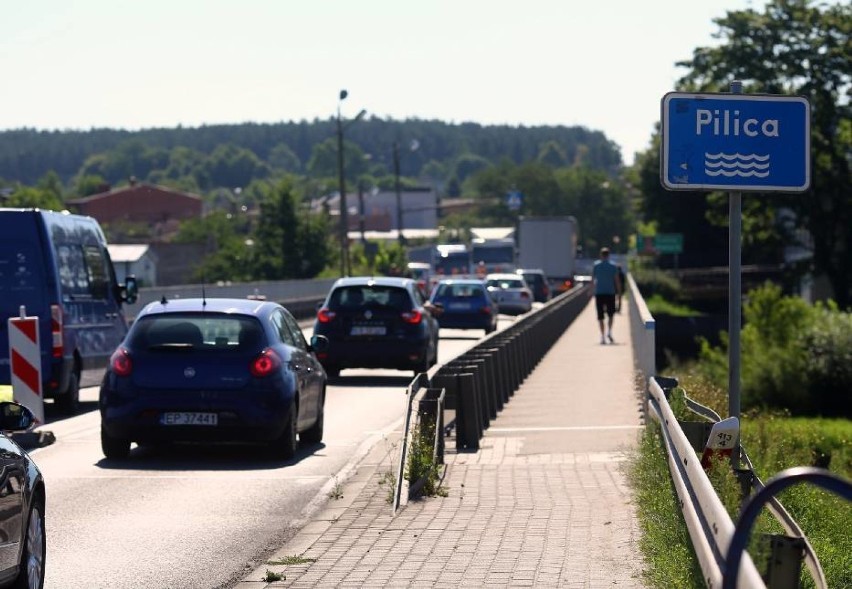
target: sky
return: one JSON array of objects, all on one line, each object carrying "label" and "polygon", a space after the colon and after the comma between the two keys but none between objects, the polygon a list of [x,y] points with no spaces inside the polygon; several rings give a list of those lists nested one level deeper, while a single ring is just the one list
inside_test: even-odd
[{"label": "sky", "polygon": [[[632,164],[634,152],[646,150],[659,117],[660,101],[686,71],[674,63],[692,58],[693,49],[717,44],[715,18],[750,7],[762,12],[765,2],[750,0],[416,0],[142,0],[42,0],[35,2],[0,0],[0,130],[27,128],[54,130],[105,128],[135,129],[251,122],[270,123],[334,117],[339,105],[345,118],[365,109],[368,116],[401,120],[409,118],[517,126],[576,125],[602,132],[620,147],[625,164]],[[340,89],[348,90],[346,101],[338,102]]]}]

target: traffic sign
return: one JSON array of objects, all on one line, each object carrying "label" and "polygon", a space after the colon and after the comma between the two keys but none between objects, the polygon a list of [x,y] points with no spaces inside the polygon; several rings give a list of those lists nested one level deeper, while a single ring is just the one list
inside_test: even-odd
[{"label": "traffic sign", "polygon": [[672,233],[670,234],[658,234],[649,236],[637,235],[637,251],[641,254],[680,254],[683,250],[683,233]]},{"label": "traffic sign", "polygon": [[509,192],[506,196],[506,203],[507,207],[511,210],[517,210],[521,207],[523,200],[523,194],[516,190],[514,190]]},{"label": "traffic sign", "polygon": [[805,98],[792,96],[743,94],[694,94],[671,92],[664,96],[662,102],[662,130],[661,181],[664,188],[671,190],[714,190],[780,192],[802,192],[810,187],[810,105]]}]

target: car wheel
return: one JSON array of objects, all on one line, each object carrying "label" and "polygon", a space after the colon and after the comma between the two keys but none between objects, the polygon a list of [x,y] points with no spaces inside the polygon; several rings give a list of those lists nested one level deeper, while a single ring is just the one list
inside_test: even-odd
[{"label": "car wheel", "polygon": [[23,540],[23,547],[18,575],[12,586],[16,589],[41,589],[44,584],[46,556],[46,538],[44,508],[44,500],[40,494],[33,502],[27,520],[26,534]]},{"label": "car wheel", "polygon": [[295,456],[297,448],[297,406],[294,399],[290,405],[284,430],[279,438],[274,443],[274,452],[283,459],[290,460]]},{"label": "car wheel", "polygon": [[72,371],[69,380],[68,386],[65,392],[55,398],[55,403],[59,411],[64,414],[73,415],[79,411],[80,398],[79,379],[77,373]]},{"label": "car wheel", "polygon": [[103,453],[107,459],[124,459],[128,457],[130,450],[130,440],[122,438],[116,438],[107,434],[103,427],[101,429],[101,444]]},{"label": "car wheel", "polygon": [[316,423],[308,429],[300,434],[300,441],[301,441],[307,444],[318,444],[322,441],[324,425],[324,411],[325,391],[323,391],[319,401]]}]

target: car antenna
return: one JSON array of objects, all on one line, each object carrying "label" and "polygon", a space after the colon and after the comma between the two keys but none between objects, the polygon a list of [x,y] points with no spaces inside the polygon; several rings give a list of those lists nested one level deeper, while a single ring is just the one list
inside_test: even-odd
[{"label": "car antenna", "polygon": [[169,302],[168,301],[165,294],[163,294],[161,299],[160,304],[165,305]]},{"label": "car antenna", "polygon": [[202,308],[206,307],[207,301],[206,303],[206,299],[205,280],[203,271],[201,275],[202,299]]}]

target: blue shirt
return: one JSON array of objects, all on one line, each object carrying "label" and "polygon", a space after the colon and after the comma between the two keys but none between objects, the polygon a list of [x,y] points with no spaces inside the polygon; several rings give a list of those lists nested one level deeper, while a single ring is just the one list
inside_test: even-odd
[{"label": "blue shirt", "polygon": [[618,267],[609,260],[599,260],[595,262],[592,273],[595,283],[595,295],[615,295],[617,292],[615,278],[618,273]]}]

